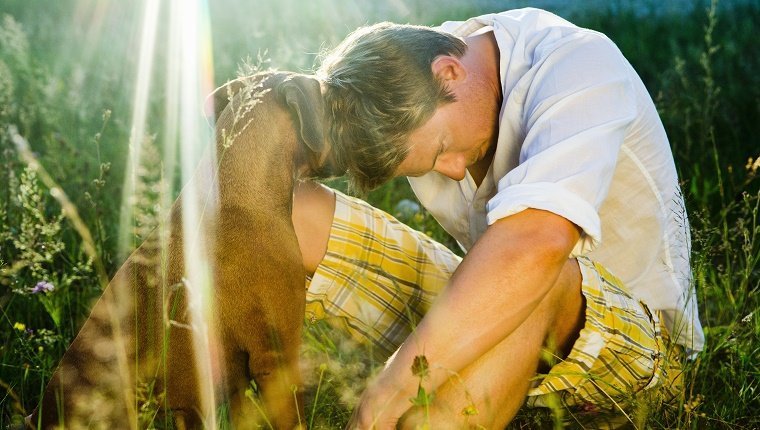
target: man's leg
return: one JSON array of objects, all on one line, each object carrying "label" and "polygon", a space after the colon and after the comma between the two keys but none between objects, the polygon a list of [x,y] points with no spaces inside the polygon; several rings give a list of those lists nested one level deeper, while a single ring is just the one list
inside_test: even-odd
[{"label": "man's leg", "polygon": [[[528,320],[514,333],[491,351],[458,375],[436,393],[436,401],[429,417],[435,429],[447,423],[458,429],[467,421],[467,416],[462,414],[462,408],[472,405],[479,414],[469,419],[470,424],[476,422],[485,425],[506,423],[522,405],[532,376],[536,373],[542,347],[549,338],[562,351],[567,352],[583,324],[583,300],[579,270],[575,260],[569,260],[557,282]],[[328,188],[305,181],[296,188],[293,213],[294,223],[304,259],[304,265],[310,275],[314,273],[325,255],[335,209],[335,194]],[[408,417],[410,423],[417,419],[426,420],[425,411],[416,410],[416,418]],[[462,419],[455,422],[452,418]]]},{"label": "man's leg", "polygon": [[[499,426],[510,419],[528,395],[528,405],[535,406],[563,405],[580,407],[594,420],[599,420],[599,412],[615,414],[637,402],[634,398],[643,390],[659,395],[658,391],[681,392],[679,353],[673,354],[656,315],[629,293],[621,282],[598,264],[584,258],[579,260],[583,287],[580,296],[578,263],[570,259],[556,283],[528,320],[515,332],[437,391],[430,415],[436,429],[448,424],[481,423],[484,427]],[[307,270],[312,276],[307,294],[307,314],[315,319],[328,318],[358,341],[375,345],[380,357],[387,358],[409,334],[457,267],[460,259],[446,248],[363,202],[314,184],[305,183],[295,191],[294,219]],[[568,358],[553,366],[538,387],[529,387],[529,380],[536,372],[543,344],[559,351],[555,359]],[[406,416],[408,426],[427,418],[423,411],[416,410]],[[478,413],[465,421],[465,411]],[[434,420],[445,417],[443,424]],[[580,336],[574,339],[582,325]]]},{"label": "man's leg", "polygon": [[304,183],[298,186],[295,192],[293,219],[308,275],[306,317],[313,321],[324,319],[359,342],[370,346],[373,356],[384,361],[403,342],[426,312],[432,302],[448,281],[461,259],[451,251],[422,233],[403,224],[388,214],[362,201],[316,184]]},{"label": "man's leg", "polygon": [[[445,428],[450,422],[455,429],[465,424],[501,429],[513,416],[527,396],[527,405],[533,407],[566,407],[572,409],[573,418],[594,428],[614,428],[647,416],[631,412],[651,410],[658,402],[675,403],[682,390],[682,348],[669,343],[666,329],[662,327],[657,314],[628,292],[623,283],[601,265],[580,257],[576,266],[573,259],[566,265],[558,282],[526,323],[496,347],[439,390],[429,415],[432,428]],[[545,345],[551,346],[553,336],[558,342],[557,362],[547,372],[541,368],[541,382],[528,390],[528,380],[539,359],[535,348],[540,347],[541,332],[545,334]],[[412,410],[405,427],[427,422],[424,411]],[[467,421],[461,411],[471,403],[475,405],[469,412],[479,412]],[[580,269],[582,300],[579,304],[576,267]],[[579,305],[584,316],[578,318],[574,310]]]},{"label": "man's leg", "polygon": [[303,181],[296,185],[294,192],[294,201],[292,218],[304,261],[304,266],[309,276],[313,275],[326,253],[335,207],[335,193],[330,189],[310,181]]},{"label": "man's leg", "polygon": [[581,287],[581,276],[576,260],[569,259],[555,284],[536,309],[519,328],[490,351],[462,371],[455,375],[435,393],[433,404],[427,409],[416,407],[404,416],[402,428],[412,428],[423,423],[429,423],[431,428],[439,429],[452,428],[456,429],[481,426],[488,428],[503,428],[514,416],[523,403],[531,382],[538,369],[542,348],[546,344],[557,345],[558,360],[565,357],[583,325],[585,308]]}]

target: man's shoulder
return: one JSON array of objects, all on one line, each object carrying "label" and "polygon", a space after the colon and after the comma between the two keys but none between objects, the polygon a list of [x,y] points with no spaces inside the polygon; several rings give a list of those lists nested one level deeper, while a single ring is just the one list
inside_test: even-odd
[{"label": "man's shoulder", "polygon": [[540,31],[546,28],[555,27],[580,28],[574,24],[567,20],[551,12],[541,9],[530,7],[525,8],[512,9],[501,12],[482,15],[476,18],[482,20],[490,20],[496,23],[509,27],[518,27],[527,30],[533,30]]}]

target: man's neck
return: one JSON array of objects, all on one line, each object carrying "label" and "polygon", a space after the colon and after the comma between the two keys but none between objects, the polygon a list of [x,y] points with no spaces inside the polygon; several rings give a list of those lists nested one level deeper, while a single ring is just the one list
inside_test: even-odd
[{"label": "man's neck", "polygon": [[501,99],[500,58],[500,52],[493,31],[488,31],[473,36],[465,37],[465,41],[468,47],[465,55],[463,59],[467,64],[469,71],[479,74],[484,79],[488,82],[489,90],[498,97],[500,107]]},{"label": "man's neck", "polygon": [[493,160],[494,155],[496,148],[496,144],[492,143],[487,152],[483,158],[474,164],[468,167],[467,169],[470,175],[473,179],[477,187],[479,187],[486,175]]},{"label": "man's neck", "polygon": [[[466,61],[471,72],[480,75],[480,81],[485,83],[486,88],[482,88],[484,96],[488,99],[495,100],[493,119],[498,124],[498,116],[502,102],[501,82],[499,69],[500,55],[497,42],[492,31],[489,31],[465,38],[468,48],[466,56]],[[487,152],[483,158],[467,168],[476,185],[480,186],[493,160],[498,137],[498,125],[494,127],[495,132]]]}]

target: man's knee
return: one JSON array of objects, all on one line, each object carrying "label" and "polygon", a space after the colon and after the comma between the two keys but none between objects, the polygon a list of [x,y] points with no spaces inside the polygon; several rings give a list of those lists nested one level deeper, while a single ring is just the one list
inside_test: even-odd
[{"label": "man's knee", "polygon": [[292,218],[304,262],[304,267],[308,274],[312,275],[321,262],[326,252],[335,210],[335,194],[330,188],[310,181],[305,181],[297,184],[294,190],[294,198]]}]

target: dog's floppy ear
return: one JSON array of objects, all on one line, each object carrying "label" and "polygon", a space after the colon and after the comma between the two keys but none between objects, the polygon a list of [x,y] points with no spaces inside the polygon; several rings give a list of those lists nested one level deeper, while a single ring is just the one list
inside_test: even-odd
[{"label": "dog's floppy ear", "polygon": [[298,128],[298,132],[301,139],[312,151],[318,154],[322,153],[324,149],[324,114],[325,110],[319,81],[313,77],[302,75],[292,75],[278,86],[277,91],[278,96],[288,107]]},{"label": "dog's floppy ear", "polygon": [[235,80],[226,82],[225,84],[217,88],[210,94],[209,94],[204,102],[204,114],[209,121],[213,118],[214,122],[218,121],[222,113],[231,100],[229,99],[245,87],[245,83],[243,79],[239,78]]}]

